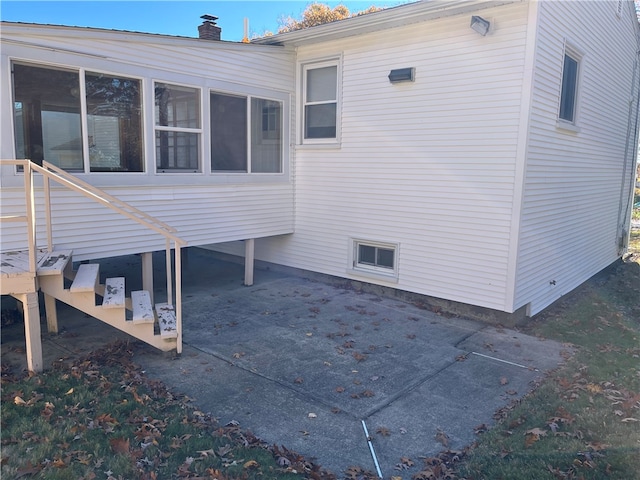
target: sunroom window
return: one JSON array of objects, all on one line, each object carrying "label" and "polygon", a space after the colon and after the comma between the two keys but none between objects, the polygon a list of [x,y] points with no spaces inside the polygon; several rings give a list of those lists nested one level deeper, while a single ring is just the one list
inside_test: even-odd
[{"label": "sunroom window", "polygon": [[[139,172],[143,170],[140,80],[88,72],[82,72],[58,68],[14,63],[13,67],[13,98],[16,154],[17,158],[27,158],[39,164],[44,160],[70,171],[85,171],[85,155],[88,154],[90,171],[118,171]],[[86,109],[86,128],[82,118],[83,101]]]},{"label": "sunroom window", "polygon": [[87,129],[90,165],[90,171],[94,172],[131,171],[139,172],[143,170],[142,161],[142,132],[141,87],[139,80],[87,72],[85,76],[85,80],[87,111]]},{"label": "sunroom window", "polygon": [[156,162],[157,170],[161,172],[200,172],[201,117],[200,110],[200,89],[161,83],[156,83],[155,88],[155,132]]},{"label": "sunroom window", "polygon": [[283,140],[282,127],[282,101],[212,92],[210,96],[211,128],[211,167],[213,172],[282,173]]}]

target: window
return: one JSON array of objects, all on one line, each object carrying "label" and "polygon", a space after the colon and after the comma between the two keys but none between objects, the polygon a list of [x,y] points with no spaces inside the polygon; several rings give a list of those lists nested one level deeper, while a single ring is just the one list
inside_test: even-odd
[{"label": "window", "polygon": [[252,121],[251,136],[251,171],[255,173],[278,173],[282,171],[281,161],[282,157],[282,104],[277,101],[255,98],[251,98],[251,117]]},{"label": "window", "polygon": [[18,158],[27,158],[40,165],[45,160],[67,170],[84,170],[83,157],[81,116],[80,79],[77,71],[49,68],[19,64],[13,64],[13,88],[16,154]]},{"label": "window", "polygon": [[359,271],[384,275],[397,276],[397,245],[395,244],[372,242],[367,241],[353,240],[353,269]]},{"label": "window", "polygon": [[211,169],[216,172],[282,173],[283,138],[282,102],[254,97],[241,96],[212,92],[210,96],[211,109]]},{"label": "window", "polygon": [[575,123],[577,91],[579,67],[580,57],[574,52],[566,49],[564,56],[559,112],[559,118],[570,123]]},{"label": "window", "polygon": [[87,72],[85,78],[87,113],[87,128],[90,168],[90,172],[119,171],[131,171],[138,172],[143,171],[141,92],[141,85],[139,80]]},{"label": "window", "polygon": [[[16,157],[27,158],[39,164],[44,160],[70,171],[84,171],[86,154],[88,153],[90,171],[116,171],[139,172],[143,170],[140,80],[88,72],[81,72],[51,67],[46,67],[15,63],[13,67],[13,89]],[[82,114],[83,102],[86,109],[86,128],[83,123]],[[84,145],[85,136],[87,141],[87,152]]]},{"label": "window", "polygon": [[336,61],[303,66],[303,141],[311,141],[307,143],[320,140],[336,140],[338,129],[338,66]]},{"label": "window", "polygon": [[200,93],[199,89],[162,83],[155,83],[155,133],[156,167],[159,172],[198,172],[200,168],[201,120],[200,107]]}]

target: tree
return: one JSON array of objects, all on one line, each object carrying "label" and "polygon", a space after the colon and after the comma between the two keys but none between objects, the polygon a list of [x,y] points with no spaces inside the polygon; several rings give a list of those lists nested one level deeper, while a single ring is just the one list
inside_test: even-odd
[{"label": "tree", "polygon": [[339,5],[332,9],[330,6],[320,3],[310,3],[303,12],[301,20],[297,20],[290,17],[281,20],[282,26],[279,28],[278,33],[284,33],[303,29],[326,23],[337,21],[352,17],[383,10],[379,7],[372,6],[365,10],[354,14],[351,14],[348,8],[343,5]]}]

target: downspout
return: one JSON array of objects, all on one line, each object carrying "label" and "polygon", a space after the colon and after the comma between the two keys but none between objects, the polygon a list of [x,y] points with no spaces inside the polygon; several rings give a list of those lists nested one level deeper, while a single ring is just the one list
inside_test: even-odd
[{"label": "downspout", "polygon": [[[638,73],[640,53],[640,49],[636,51],[637,58],[634,63],[634,67],[630,94],[627,133],[625,139],[625,149],[621,180],[618,217],[618,228],[617,233],[618,251],[618,255],[621,256],[625,253],[628,246],[630,233],[629,224],[634,195],[635,171],[636,161],[630,162],[630,158],[636,159],[638,152],[638,125],[640,113],[640,80],[638,77]],[[625,183],[629,181],[629,190],[626,203],[623,208],[624,201]],[[632,163],[632,169],[626,180],[628,163]],[[634,148],[632,152],[629,143],[632,136]],[[634,102],[635,104],[635,119],[632,123],[632,119],[634,112]],[[635,92],[638,85],[639,91]],[[635,155],[635,157],[630,157],[630,155]]]}]

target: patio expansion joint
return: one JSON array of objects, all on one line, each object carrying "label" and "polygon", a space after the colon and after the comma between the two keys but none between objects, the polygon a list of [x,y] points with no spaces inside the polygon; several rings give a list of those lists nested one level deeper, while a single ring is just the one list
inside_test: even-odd
[{"label": "patio expansion joint", "polygon": [[[362,416],[361,419],[366,420],[381,411],[388,407],[401,398],[407,395],[438,375],[459,362],[456,359],[446,364],[436,371],[432,372],[424,377],[402,389],[392,396],[385,402],[377,406]],[[466,356],[472,353],[471,352],[467,352]]]},{"label": "patio expansion joint", "polygon": [[[243,371],[267,381],[271,382],[290,391],[302,399],[310,400],[327,408],[332,409],[336,406],[319,398],[297,389],[286,383],[263,374],[255,370],[242,366],[215,352],[205,350],[193,345],[188,345],[192,348],[206,354],[218,359],[226,363],[232,367],[237,368]],[[340,409],[340,413],[348,416],[353,420],[361,420],[361,418],[347,411]]]}]

